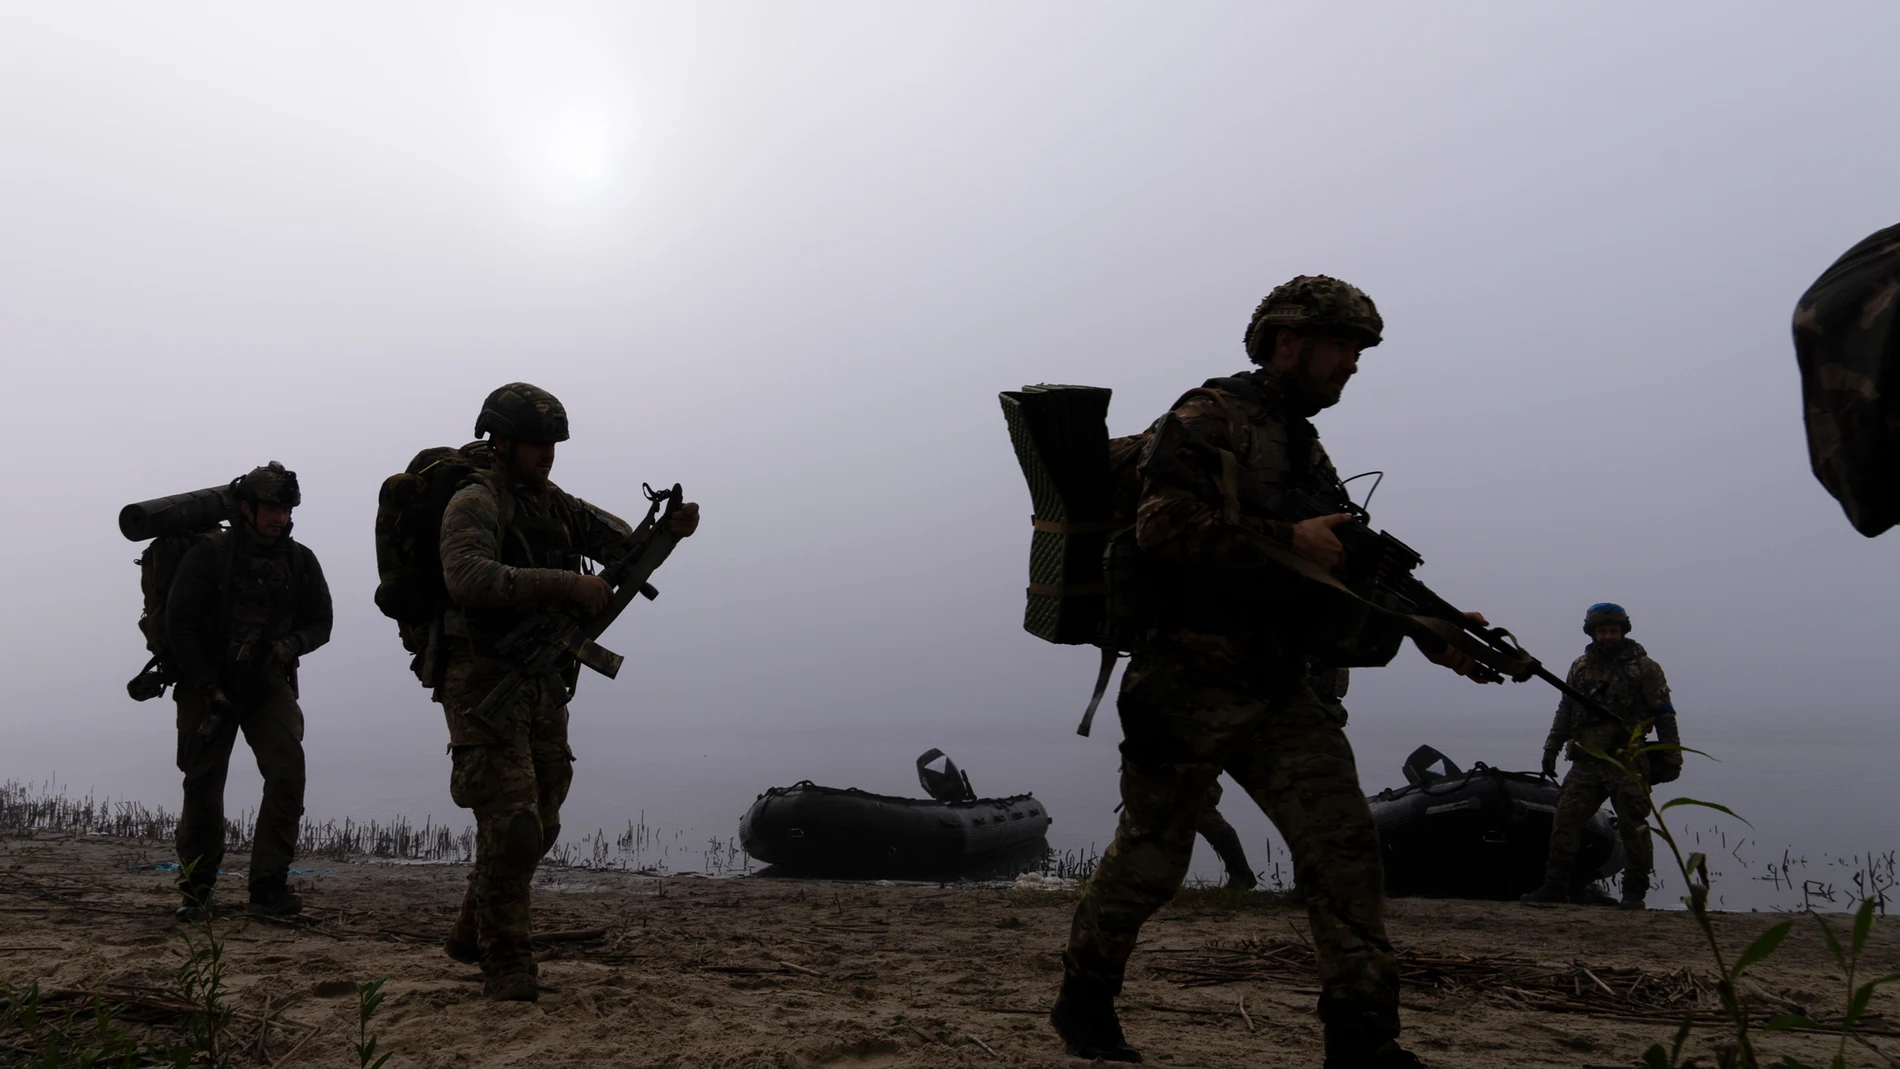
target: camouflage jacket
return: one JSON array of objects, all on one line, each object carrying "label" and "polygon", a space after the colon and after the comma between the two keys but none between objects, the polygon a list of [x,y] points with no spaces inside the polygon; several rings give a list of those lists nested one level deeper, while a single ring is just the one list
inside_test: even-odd
[{"label": "camouflage jacket", "polygon": [[332,597],[315,554],[286,534],[271,545],[260,545],[240,531],[221,531],[196,543],[180,562],[165,604],[169,654],[181,681],[179,693],[216,681],[236,701],[257,700],[263,676],[279,672],[296,689],[296,657],[284,665],[271,660],[276,641],[293,637],[299,657],[329,642],[333,621]]},{"label": "camouflage jacket", "polygon": [[1188,393],[1157,422],[1139,466],[1141,489],[1135,528],[1152,594],[1156,641],[1179,652],[1235,669],[1250,664],[1254,678],[1282,678],[1305,669],[1287,634],[1296,622],[1283,573],[1263,547],[1270,543],[1291,546],[1293,525],[1270,514],[1283,489],[1337,477],[1311,423],[1289,409],[1278,370],[1263,367]]},{"label": "camouflage jacket", "polygon": [[444,634],[459,640],[450,646],[480,656],[493,656],[493,643],[534,606],[565,600],[584,557],[597,561],[614,561],[631,548],[633,529],[625,521],[549,484],[542,486],[511,485],[500,472],[474,476],[453,495],[443,513],[440,546],[444,580],[451,602],[444,618]]},{"label": "camouflage jacket", "polygon": [[1545,754],[1553,754],[1570,741],[1611,752],[1622,745],[1635,727],[1653,722],[1660,741],[1680,743],[1676,715],[1662,667],[1648,656],[1642,644],[1625,639],[1613,653],[1607,653],[1594,641],[1570,668],[1567,683],[1608,708],[1620,721],[1614,724],[1575,706],[1567,697],[1560,702],[1545,744]]}]

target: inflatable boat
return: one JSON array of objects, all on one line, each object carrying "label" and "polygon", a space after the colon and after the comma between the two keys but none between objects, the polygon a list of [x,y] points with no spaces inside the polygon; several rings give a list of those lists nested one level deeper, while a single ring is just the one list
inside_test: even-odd
[{"label": "inflatable boat", "polygon": [[[1515,898],[1542,884],[1559,784],[1538,774],[1504,771],[1478,763],[1467,772],[1430,746],[1422,746],[1409,757],[1403,768],[1408,786],[1383,791],[1369,799],[1381,841],[1387,892],[1397,896],[1450,897],[1503,900]],[[1623,848],[1613,818],[1601,810],[1587,823],[1575,872],[1579,886],[1614,875],[1623,867]]]},{"label": "inflatable boat", "polygon": [[[791,875],[867,878],[946,877],[979,867],[985,859],[1039,850],[1051,820],[1042,804],[1031,794],[979,799],[970,787],[968,777],[935,748],[916,759],[919,778],[929,798],[914,799],[818,785],[808,781],[765,791],[741,818],[739,834],[742,847],[751,856]],[[941,758],[942,768],[930,767]]]}]

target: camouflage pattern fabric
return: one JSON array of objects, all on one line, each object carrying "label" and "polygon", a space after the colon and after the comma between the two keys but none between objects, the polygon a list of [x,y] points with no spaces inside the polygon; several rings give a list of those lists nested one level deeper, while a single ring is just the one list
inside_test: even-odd
[{"label": "camouflage pattern fabric", "polygon": [[1647,822],[1648,806],[1638,785],[1619,769],[1597,760],[1585,758],[1573,764],[1565,777],[1556,804],[1546,872],[1548,884],[1558,887],[1570,886],[1576,857],[1581,848],[1585,826],[1606,800],[1611,801],[1625,850],[1624,887],[1636,889],[1646,888],[1653,864],[1653,847]]},{"label": "camouflage pattern fabric", "polygon": [[1653,726],[1661,742],[1681,743],[1677,720],[1665,674],[1640,643],[1625,638],[1611,649],[1593,641],[1571,667],[1566,682],[1608,708],[1618,719],[1612,722],[1579,709],[1566,699],[1560,702],[1544,746],[1547,763],[1562,748],[1573,763],[1557,799],[1546,874],[1558,884],[1568,880],[1588,822],[1605,800],[1612,801],[1626,850],[1625,887],[1645,887],[1652,866],[1652,844],[1646,822],[1648,811],[1639,788],[1619,769],[1581,751],[1582,745],[1613,753],[1625,746],[1634,728]]},{"label": "camouflage pattern fabric", "polygon": [[1793,316],[1794,347],[1801,376],[1804,413],[1812,471],[1861,534],[1872,538],[1900,521],[1900,225],[1872,234],[1837,259],[1800,298]]},{"label": "camouflage pattern fabric", "polygon": [[1219,812],[1217,807],[1224,793],[1221,785],[1217,778],[1210,786],[1206,794],[1196,828],[1197,832],[1212,843],[1229,838],[1237,838],[1237,832],[1232,826]]},{"label": "camouflage pattern fabric", "polygon": [[[531,951],[530,884],[542,855],[559,839],[560,811],[572,781],[573,754],[567,743],[568,712],[555,688],[544,681],[523,688],[522,696],[509,713],[509,730],[504,740],[452,746],[451,796],[457,805],[473,811],[477,827],[476,855],[456,925],[464,940],[481,948],[483,973],[493,976],[536,970]],[[504,662],[452,654],[442,690],[442,704],[452,726],[467,719],[465,713],[481,701],[509,670]]]},{"label": "camouflage pattern fabric", "polygon": [[1376,832],[1349,744],[1336,717],[1296,678],[1289,694],[1225,684],[1221,669],[1166,649],[1136,652],[1118,704],[1124,731],[1121,789],[1124,805],[1116,835],[1085,890],[1074,917],[1064,967],[1087,981],[1118,991],[1142,924],[1175,894],[1185,876],[1210,785],[1223,770],[1247,791],[1285,837],[1305,901],[1320,974],[1319,1012],[1332,1055],[1374,1049],[1399,1035],[1397,972],[1393,952],[1383,928],[1383,873]]},{"label": "camouflage pattern fabric", "polygon": [[209,738],[198,735],[208,710],[200,688],[182,686],[176,689],[177,767],[184,775],[183,805],[175,837],[179,864],[195,862],[194,883],[205,887],[214,881],[225,852],[224,787],[235,742],[240,731],[253,752],[264,783],[256,818],[249,877],[252,882],[286,876],[295,853],[305,788],[304,726],[302,713],[286,681],[279,676],[257,701],[236,700],[239,716],[226,718]]},{"label": "camouflage pattern fabric", "polygon": [[1249,357],[1264,365],[1270,358],[1275,331],[1267,328],[1337,329],[1353,334],[1366,347],[1378,346],[1382,338],[1383,320],[1370,296],[1350,284],[1329,276],[1320,275],[1297,277],[1275,288],[1258,305],[1243,336],[1243,342]]},{"label": "camouflage pattern fabric", "polygon": [[[1311,425],[1292,412],[1279,371],[1266,367],[1243,375],[1261,395],[1256,402],[1225,391],[1193,390],[1160,422],[1141,464],[1142,491],[1135,531],[1156,596],[1154,628],[1133,654],[1120,694],[1123,808],[1116,834],[1076,908],[1065,959],[1068,974],[1117,992],[1143,922],[1175,894],[1187,870],[1196,832],[1216,777],[1225,770],[1260,805],[1287,841],[1298,886],[1305,890],[1322,991],[1318,1004],[1330,1054],[1350,1057],[1371,1051],[1399,1035],[1398,984],[1393,954],[1383,928],[1383,874],[1376,831],[1343,728],[1343,707],[1319,699],[1299,644],[1301,609],[1263,546],[1292,544],[1291,524],[1247,512],[1243,502],[1270,500],[1278,489],[1332,469]],[[1333,675],[1328,690],[1343,694],[1344,679]]]},{"label": "camouflage pattern fabric", "polygon": [[1298,598],[1267,545],[1291,546],[1293,524],[1261,514],[1253,504],[1272,500],[1279,488],[1337,476],[1310,422],[1289,412],[1282,374],[1269,367],[1233,376],[1251,382],[1261,395],[1259,403],[1211,388],[1192,391],[1158,422],[1139,467],[1143,490],[1136,512],[1135,535],[1154,589],[1153,622],[1156,634],[1237,672],[1264,656],[1274,675],[1300,675],[1308,670],[1294,640]]},{"label": "camouflage pattern fabric", "polygon": [[[1572,663],[1566,682],[1609,709],[1618,718],[1614,723],[1575,707],[1567,698],[1560,701],[1544,746],[1545,754],[1553,754],[1568,743],[1591,746],[1609,753],[1621,749],[1636,726],[1652,723],[1661,741],[1680,743],[1677,720],[1665,674],[1640,643],[1625,639],[1609,651],[1594,642]],[[1574,745],[1567,750],[1572,760],[1584,759]]]},{"label": "camouflage pattern fabric", "polygon": [[494,640],[528,612],[565,600],[583,556],[610,560],[625,552],[633,529],[623,521],[550,485],[514,486],[501,473],[483,473],[455,493],[443,515],[440,551],[451,606],[443,619],[448,657],[438,698],[444,710],[454,762],[451,790],[455,803],[474,812],[477,825],[476,859],[457,924],[459,938],[473,935],[489,976],[535,971],[529,944],[529,885],[542,854],[557,841],[561,805],[571,784],[573,755],[567,744],[566,690],[559,681],[541,680],[521,688],[501,737],[467,715],[509,671],[509,664],[491,655]]}]

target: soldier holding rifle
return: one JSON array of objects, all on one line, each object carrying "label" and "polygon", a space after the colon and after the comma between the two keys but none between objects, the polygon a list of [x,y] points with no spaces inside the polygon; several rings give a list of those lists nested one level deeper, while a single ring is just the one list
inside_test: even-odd
[{"label": "soldier holding rifle", "polygon": [[[698,505],[673,500],[674,508],[639,528],[564,492],[549,481],[558,443],[569,438],[566,410],[553,395],[529,384],[513,383],[493,391],[485,401],[474,431],[489,438],[497,463],[467,480],[443,511],[439,553],[450,603],[443,621],[445,664],[439,695],[447,721],[453,765],[451,792],[457,805],[473,810],[477,824],[476,859],[460,912],[444,948],[456,960],[481,963],[487,998],[531,1002],[539,996],[530,942],[529,888],[540,858],[558,840],[561,807],[571,782],[573,755],[567,743],[567,708],[580,663],[569,657],[560,671],[523,673],[518,638],[547,621],[599,620],[617,603],[614,583],[585,571],[584,559],[611,563],[645,553],[651,565],[698,524]],[[625,592],[645,587],[643,574],[621,584]]]}]

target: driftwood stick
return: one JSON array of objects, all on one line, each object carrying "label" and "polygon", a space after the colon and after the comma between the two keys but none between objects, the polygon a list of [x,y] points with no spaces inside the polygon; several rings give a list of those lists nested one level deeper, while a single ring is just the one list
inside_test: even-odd
[{"label": "driftwood stick", "polygon": [[999,1054],[985,1042],[980,1038],[972,1034],[966,1034],[965,1038],[977,1045],[993,1058],[1000,1058]]},{"label": "driftwood stick", "polygon": [[301,1039],[281,1058],[271,1064],[271,1069],[276,1069],[290,1060],[323,1030],[321,1025],[315,1026]]},{"label": "driftwood stick", "polygon": [[1239,1013],[1245,1023],[1247,1030],[1250,1034],[1254,1032],[1254,1026],[1252,1018],[1249,1015],[1245,1003],[1245,998],[1244,994],[1239,997]]}]

